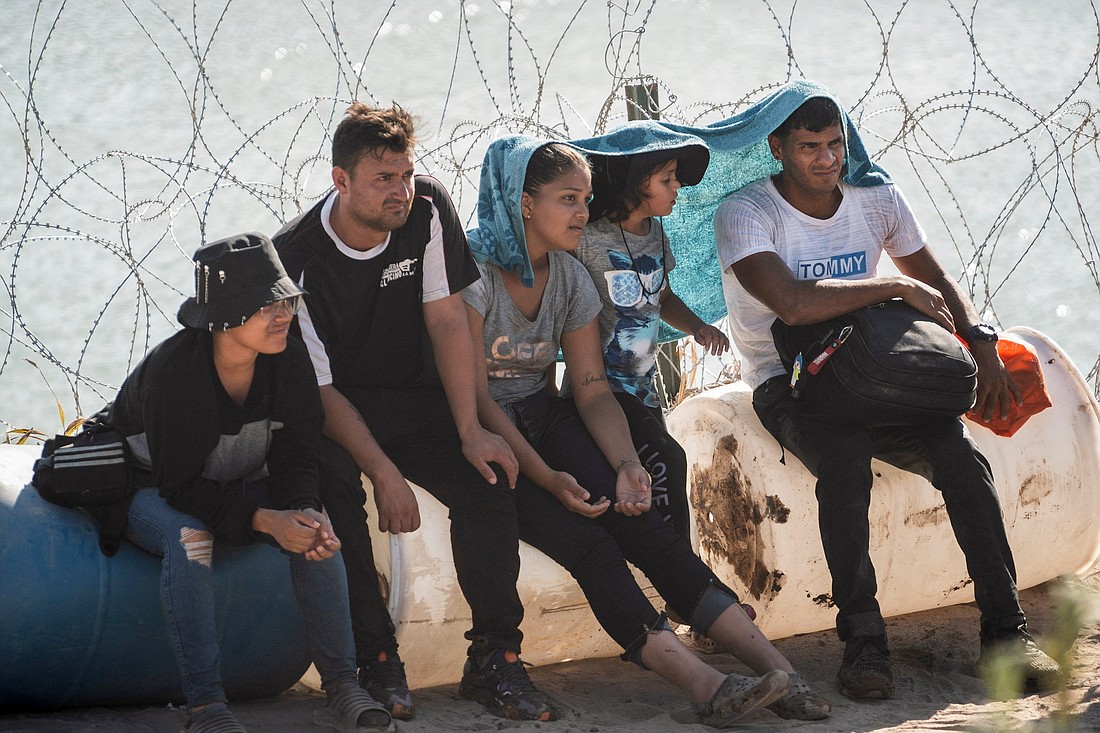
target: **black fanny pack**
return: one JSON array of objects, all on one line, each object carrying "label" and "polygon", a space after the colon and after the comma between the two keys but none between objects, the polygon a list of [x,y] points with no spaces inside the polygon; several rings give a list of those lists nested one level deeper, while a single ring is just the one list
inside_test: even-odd
[{"label": "black fanny pack", "polygon": [[33,483],[44,499],[61,506],[72,507],[103,506],[127,498],[130,492],[130,475],[128,465],[128,445],[123,435],[112,428],[95,426],[74,436],[58,435],[45,442],[41,458],[35,461]]},{"label": "black fanny pack", "polygon": [[116,553],[126,525],[127,509],[135,488],[129,462],[129,447],[124,436],[115,429],[101,423],[86,423],[83,431],[75,436],[59,435],[44,442],[42,456],[34,463],[33,484],[44,500],[64,507],[84,509],[98,520],[100,528],[100,548],[108,557]]},{"label": "black fanny pack", "polygon": [[829,419],[837,423],[869,426],[915,424],[962,415],[976,403],[977,367],[968,350],[952,333],[902,301],[894,299],[814,324],[790,327],[778,318],[770,327],[779,356],[791,380],[792,396],[821,411]]}]

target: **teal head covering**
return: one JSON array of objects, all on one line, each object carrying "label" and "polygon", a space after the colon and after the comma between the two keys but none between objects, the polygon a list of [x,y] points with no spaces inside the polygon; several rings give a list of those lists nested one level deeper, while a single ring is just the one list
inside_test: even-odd
[{"label": "teal head covering", "polygon": [[670,129],[658,122],[649,119],[629,122],[604,135],[569,142],[586,153],[592,163],[594,199],[591,206],[593,221],[603,215],[609,208],[617,205],[625,189],[646,170],[651,170],[656,165],[675,158],[678,162],[677,176],[682,186],[693,186],[702,179],[709,163],[710,153],[706,143],[696,135]]},{"label": "teal head covering", "polygon": [[520,135],[510,135],[494,141],[486,150],[481,171],[477,209],[478,221],[477,227],[467,230],[467,236],[471,252],[477,261],[494,264],[506,271],[519,271],[522,283],[527,287],[533,287],[534,276],[526,244],[521,208],[521,201],[528,164],[532,155],[540,148],[555,141]]},{"label": "teal head covering", "polygon": [[[713,322],[726,314],[713,228],[713,215],[727,195],[750,182],[780,172],[781,166],[771,155],[766,137],[809,98],[820,97],[831,98],[841,112],[847,150],[844,181],[853,186],[874,186],[891,182],[887,172],[872,161],[848,113],[832,91],[820,83],[807,80],[795,80],[782,85],[765,98],[734,116],[705,126],[691,126],[665,122],[629,123],[603,136],[570,142],[586,152],[630,154],[649,150],[653,140],[662,140],[654,128],[664,128],[667,135],[677,133],[700,141],[710,150],[709,161],[701,180],[695,185],[681,189],[673,213],[662,221],[678,266],[669,274],[671,286],[684,302],[706,322]],[[661,340],[668,340],[681,335],[662,323]]]}]

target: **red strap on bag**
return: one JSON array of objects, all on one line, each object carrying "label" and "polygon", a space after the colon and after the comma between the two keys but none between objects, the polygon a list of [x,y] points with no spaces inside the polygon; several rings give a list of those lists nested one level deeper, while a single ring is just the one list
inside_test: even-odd
[{"label": "red strap on bag", "polygon": [[1010,438],[1032,416],[1053,405],[1046,387],[1038,355],[1032,346],[1011,333],[1001,332],[997,344],[998,354],[1007,371],[1022,392],[1023,400],[1022,404],[1012,403],[1007,417],[1003,419],[998,415],[994,414],[988,422],[984,421],[979,414],[972,410],[964,415],[974,423],[991,430],[998,435]]}]

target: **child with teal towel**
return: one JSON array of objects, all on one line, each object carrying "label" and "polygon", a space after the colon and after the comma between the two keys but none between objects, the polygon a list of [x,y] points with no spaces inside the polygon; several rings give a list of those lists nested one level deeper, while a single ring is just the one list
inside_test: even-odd
[{"label": "child with teal towel", "polygon": [[729,340],[721,330],[703,321],[672,291],[668,276],[676,264],[662,219],[672,213],[680,187],[698,184],[707,169],[710,152],[701,139],[641,122],[626,125],[599,139],[598,149],[628,148],[642,131],[654,142],[647,147],[621,154],[591,154],[594,199],[590,206],[590,219],[576,253],[594,281],[602,302],[599,327],[608,381],[628,420],[634,446],[653,479],[653,507],[685,537],[690,536],[690,509],[686,494],[687,460],[683,449],[665,428],[663,409],[656,383],[658,338],[661,321],[690,336],[710,354],[719,355],[729,349]]}]

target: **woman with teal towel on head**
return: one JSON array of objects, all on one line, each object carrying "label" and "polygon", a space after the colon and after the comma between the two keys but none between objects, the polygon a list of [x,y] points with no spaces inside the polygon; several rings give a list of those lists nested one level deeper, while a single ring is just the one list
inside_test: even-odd
[{"label": "woman with teal towel on head", "polygon": [[[512,135],[494,142],[488,149],[482,173],[477,228],[467,233],[482,277],[464,291],[473,338],[486,355],[478,364],[478,415],[485,425],[506,439],[520,463],[521,476],[515,488],[521,538],[559,563],[577,579],[602,627],[624,648],[623,658],[655,671],[685,692],[700,723],[723,727],[766,705],[783,717],[818,719],[829,715],[829,702],[812,691],[744,613],[735,594],[723,585],[697,556],[686,539],[651,509],[651,480],[635,451],[624,414],[607,383],[597,321],[601,301],[585,268],[572,256],[587,224],[591,177],[586,158],[568,145]],[[672,609],[762,676],[725,675],[704,663],[684,646],[636,583],[628,562],[643,571]],[[567,366],[573,399],[564,399],[543,388],[560,348]]]}]

